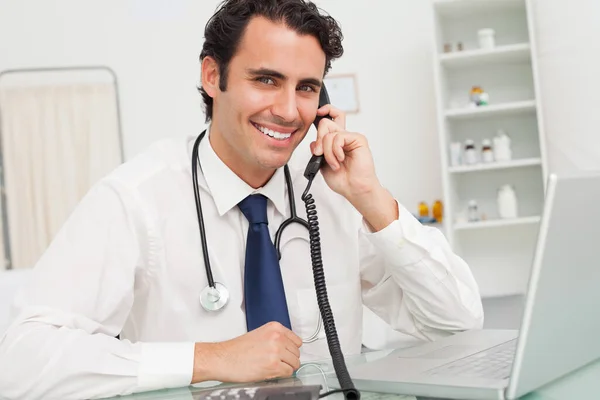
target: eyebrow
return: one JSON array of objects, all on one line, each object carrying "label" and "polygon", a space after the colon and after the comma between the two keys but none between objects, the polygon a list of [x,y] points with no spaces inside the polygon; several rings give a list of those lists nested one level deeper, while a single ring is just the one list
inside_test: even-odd
[{"label": "eyebrow", "polygon": [[[254,77],[259,76],[267,76],[275,78],[281,80],[287,80],[287,76],[286,76],[280,72],[271,69],[265,68],[260,68],[258,69],[248,69],[246,70],[249,75]],[[300,84],[309,84],[319,87],[323,86],[321,80],[314,78],[304,78],[299,81]]]}]

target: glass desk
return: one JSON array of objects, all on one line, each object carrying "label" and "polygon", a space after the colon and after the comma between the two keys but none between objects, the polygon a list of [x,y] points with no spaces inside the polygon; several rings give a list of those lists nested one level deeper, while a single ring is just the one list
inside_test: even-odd
[{"label": "glass desk", "polygon": [[[161,390],[111,398],[122,400],[198,400],[203,393],[219,388],[282,385],[320,385],[323,393],[336,388],[328,386],[334,371],[330,360],[323,360],[303,364],[294,377],[251,384],[224,384],[217,382],[209,382],[180,388]],[[535,391],[523,397],[522,400],[540,400],[583,399],[600,398],[600,360],[597,361]],[[426,400],[431,398],[426,398],[395,394],[361,391],[361,400],[398,399]],[[346,365],[353,365],[362,363],[383,357],[394,350],[384,350],[364,353],[360,355],[346,357]],[[343,399],[343,394],[335,393],[323,399],[339,400]]]}]

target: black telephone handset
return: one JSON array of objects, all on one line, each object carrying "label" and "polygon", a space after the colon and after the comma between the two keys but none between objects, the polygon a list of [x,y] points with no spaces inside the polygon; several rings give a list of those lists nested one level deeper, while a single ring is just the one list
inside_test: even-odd
[{"label": "black telephone handset", "polygon": [[[321,167],[324,161],[324,155],[319,156],[313,155],[308,163],[304,173],[305,177],[310,180],[314,177]],[[320,92],[319,103],[318,107],[320,108],[325,105],[330,104],[330,100],[326,89],[324,85],[323,85]],[[316,117],[313,123],[316,129],[318,129],[319,122],[324,118],[333,119],[328,115],[326,116],[316,116]]]},{"label": "black telephone handset", "polygon": [[[343,392],[345,399],[352,400],[360,400],[360,392],[356,390],[347,369],[340,345],[332,311],[328,299],[321,250],[318,217],[314,198],[309,192],[313,180],[324,162],[324,156],[313,155],[307,165],[304,175],[308,180],[307,186],[301,198],[305,202],[310,242],[310,249],[316,295],[329,349],[333,364],[340,387],[339,389],[320,396],[322,397],[335,392]],[[325,86],[323,86],[320,93],[319,108],[330,103]],[[322,118],[332,118],[328,116],[317,116],[314,122],[316,128]]]}]

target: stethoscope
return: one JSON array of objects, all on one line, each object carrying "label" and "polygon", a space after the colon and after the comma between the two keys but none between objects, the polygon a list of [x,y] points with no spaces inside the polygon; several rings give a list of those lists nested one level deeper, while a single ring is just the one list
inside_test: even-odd
[{"label": "stethoscope", "polygon": [[[195,141],[192,152],[192,177],[198,221],[205,268],[208,284],[201,292],[200,301],[202,307],[208,312],[221,310],[228,303],[229,297],[229,292],[227,288],[219,282],[215,282],[213,276],[208,255],[208,250],[201,206],[200,194],[197,176],[197,170],[200,165],[198,154],[199,145],[206,132],[204,130]],[[291,216],[282,222],[275,235],[275,245],[279,259],[281,259],[280,244],[281,236],[284,229],[291,224],[296,223],[300,224],[308,230],[309,226],[307,221],[297,216],[295,202],[293,187],[288,166],[285,164],[284,169],[285,178],[288,194]],[[322,322],[319,311],[317,309],[317,327],[314,333],[308,338],[303,338],[303,343],[310,343],[316,341],[321,330]]]}]

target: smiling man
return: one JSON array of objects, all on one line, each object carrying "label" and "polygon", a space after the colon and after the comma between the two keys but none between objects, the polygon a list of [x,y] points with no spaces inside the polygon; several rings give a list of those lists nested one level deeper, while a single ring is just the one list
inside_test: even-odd
[{"label": "smiling man", "polygon": [[[202,90],[207,107],[207,118],[213,122],[211,128],[211,145],[223,162],[247,183],[254,187],[260,187],[268,181],[276,169],[286,164],[293,151],[302,140],[315,117],[322,80],[332,58],[342,54],[341,39],[335,31],[328,32],[325,19],[312,21],[314,25],[320,22],[322,26],[312,28],[331,35],[332,42],[325,53],[317,37],[309,34],[302,34],[286,26],[296,19],[299,23],[304,8],[306,13],[309,9],[298,2],[288,2],[287,6],[261,5],[240,1],[225,5],[220,20],[219,15],[213,20],[215,37],[211,37],[211,29],[207,30],[206,43],[202,53]],[[247,26],[237,25],[237,30],[226,31],[226,24],[236,17],[248,21]],[[269,15],[257,15],[251,19],[252,8],[272,9]],[[225,16],[228,10],[239,15]],[[224,47],[236,53],[223,52]]]},{"label": "smiling man", "polygon": [[[97,398],[206,381],[248,382],[293,374],[303,360],[330,355],[316,301],[307,229],[292,223],[281,236],[279,260],[273,241],[277,228],[293,213],[289,189],[295,189],[296,204],[307,183],[302,170],[292,170],[286,185],[285,165],[317,116],[331,115],[332,119],[321,119],[311,151],[327,161],[310,188],[318,204],[322,254],[328,293],[343,353],[354,354],[361,352],[362,306],[366,305],[396,330],[426,340],[482,326],[483,315],[478,288],[466,263],[453,252],[440,231],[420,224],[379,182],[365,134],[347,131],[344,114],[331,104],[318,108],[319,94],[332,61],[342,55],[341,32],[336,21],[305,0],[225,0],[207,24],[201,57],[202,91],[209,128],[200,136],[160,141],[104,178],[86,195],[35,267],[32,281],[17,298],[13,323],[0,341],[0,395],[10,399],[69,398]],[[209,282],[204,263],[209,260],[214,280],[228,289],[229,298],[222,308],[212,310],[201,302],[201,294]],[[195,195],[200,196],[208,253],[203,252]],[[307,218],[303,209],[296,210],[299,216]]]}]

